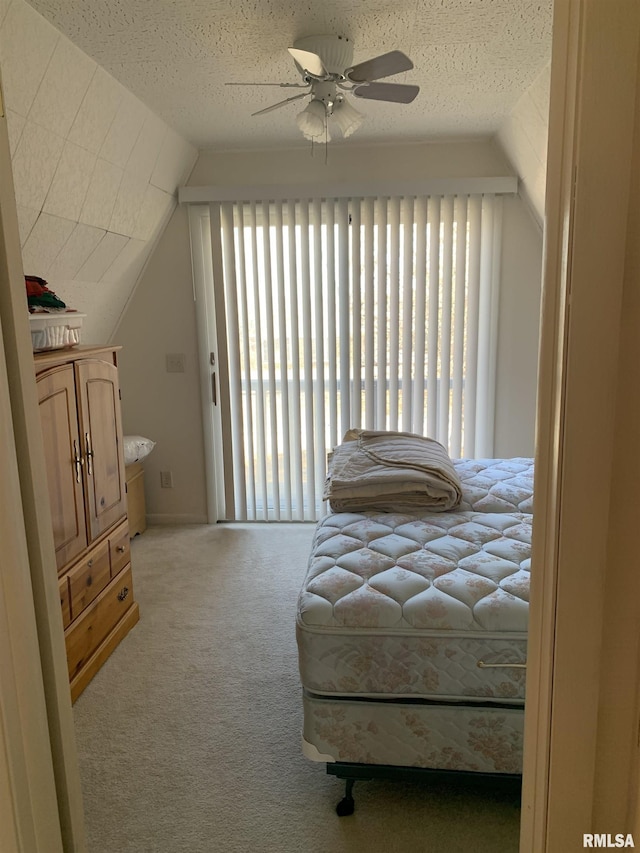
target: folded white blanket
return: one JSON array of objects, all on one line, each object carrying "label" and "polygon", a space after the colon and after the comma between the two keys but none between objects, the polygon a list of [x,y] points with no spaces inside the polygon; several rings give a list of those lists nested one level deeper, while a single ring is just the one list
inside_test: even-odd
[{"label": "folded white blanket", "polygon": [[328,471],[323,497],[328,500],[332,511],[361,511],[369,509],[384,511],[412,511],[418,508],[425,508],[431,511],[447,511],[454,508],[461,500],[461,484],[446,449],[438,441],[411,433],[386,431],[348,430],[342,443],[329,454]]}]

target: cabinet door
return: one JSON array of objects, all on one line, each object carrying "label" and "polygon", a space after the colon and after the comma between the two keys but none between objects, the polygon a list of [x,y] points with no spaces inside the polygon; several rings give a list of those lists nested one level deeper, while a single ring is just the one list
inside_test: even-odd
[{"label": "cabinet door", "polygon": [[87,546],[87,539],[83,495],[82,462],[82,449],[78,428],[74,372],[70,364],[47,371],[37,377],[37,385],[45,455],[47,479],[53,526],[53,533],[57,565],[59,569],[70,561]]},{"label": "cabinet door", "polygon": [[118,375],[115,364],[97,360],[84,360],[75,363],[81,439],[85,457],[86,507],[90,540],[94,539],[126,514],[126,497],[124,463],[121,451],[122,435]]}]

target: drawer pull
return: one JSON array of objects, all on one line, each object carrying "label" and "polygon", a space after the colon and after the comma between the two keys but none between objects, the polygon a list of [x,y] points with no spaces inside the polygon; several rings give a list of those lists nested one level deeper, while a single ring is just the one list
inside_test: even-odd
[{"label": "drawer pull", "polygon": [[125,586],[120,592],[119,592],[117,597],[119,601],[124,601],[128,595],[129,591],[129,588]]},{"label": "drawer pull", "polygon": [[486,663],[481,660],[477,662],[477,668],[517,668],[526,669],[527,663]]},{"label": "drawer pull", "polygon": [[124,553],[126,551],[126,547],[124,545],[120,545],[116,547],[116,551],[120,553]]},{"label": "drawer pull", "polygon": [[90,569],[93,566],[94,560],[93,558],[92,558],[88,560],[87,565]]}]

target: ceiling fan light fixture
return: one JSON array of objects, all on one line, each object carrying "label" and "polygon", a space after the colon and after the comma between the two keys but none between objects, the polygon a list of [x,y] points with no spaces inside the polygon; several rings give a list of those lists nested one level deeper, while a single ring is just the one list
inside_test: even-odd
[{"label": "ceiling fan light fixture", "polygon": [[302,77],[301,83],[273,83],[261,81],[255,85],[301,88],[307,90],[256,111],[252,115],[257,116],[269,113],[301,98],[311,97],[305,109],[297,115],[296,121],[299,129],[305,138],[312,141],[329,141],[329,127],[331,118],[343,137],[347,138],[358,130],[365,117],[355,109],[346,95],[376,101],[407,104],[415,99],[419,91],[418,85],[383,82],[378,81],[413,69],[413,63],[403,52],[394,50],[353,65],[353,45],[346,36],[318,35],[298,39],[288,51]]},{"label": "ceiling fan light fixture", "polygon": [[303,134],[307,139],[316,140],[320,138],[324,139],[326,134],[327,111],[324,103],[320,100],[316,99],[312,99],[303,111],[299,113],[296,119],[298,127]]},{"label": "ceiling fan light fixture", "polygon": [[364,119],[364,115],[354,108],[348,100],[345,98],[334,105],[332,115],[334,122],[338,127],[341,132],[343,137],[346,138],[356,131],[360,126]]}]

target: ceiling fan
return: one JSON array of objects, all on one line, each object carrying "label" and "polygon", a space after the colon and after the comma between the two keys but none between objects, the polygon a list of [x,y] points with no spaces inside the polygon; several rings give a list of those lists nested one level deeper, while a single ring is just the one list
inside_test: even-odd
[{"label": "ceiling fan", "polygon": [[236,83],[227,85],[265,85],[286,88],[305,88],[304,92],[292,96],[255,112],[253,116],[265,114],[294,101],[310,96],[310,101],[297,118],[298,127],[307,139],[329,141],[329,119],[346,138],[360,126],[364,116],[347,100],[347,93],[357,98],[406,104],[412,102],[419,92],[419,86],[377,81],[413,69],[412,61],[398,49],[352,66],[353,46],[347,36],[319,35],[299,39],[288,50],[302,79],[300,83]]}]

